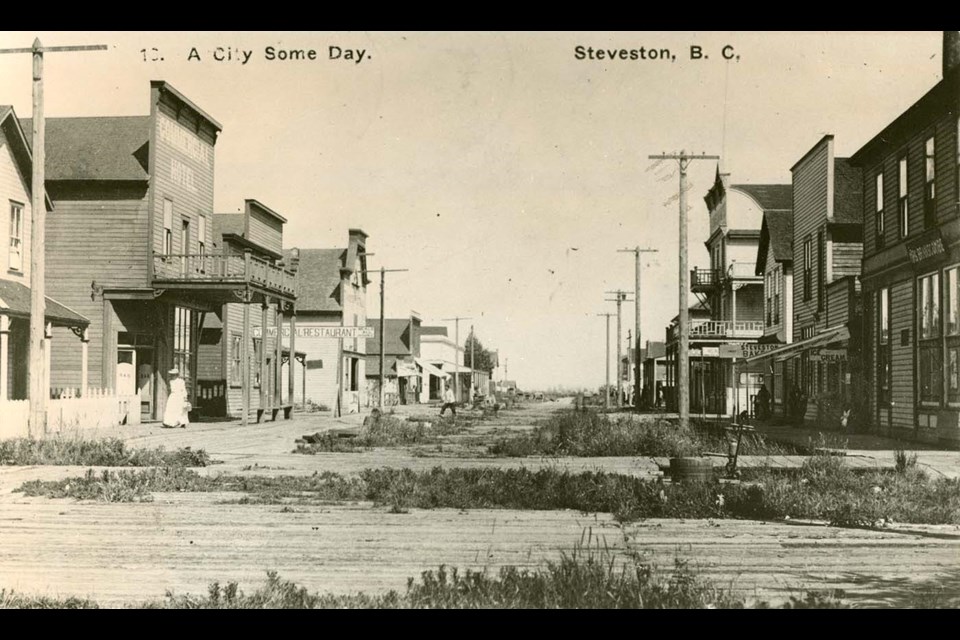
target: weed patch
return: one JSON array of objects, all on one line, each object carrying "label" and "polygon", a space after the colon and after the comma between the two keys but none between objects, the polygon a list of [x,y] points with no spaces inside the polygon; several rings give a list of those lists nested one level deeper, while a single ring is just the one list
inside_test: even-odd
[{"label": "weed patch", "polygon": [[122,467],[167,466],[202,467],[211,464],[210,456],[202,449],[181,448],[168,452],[162,447],[151,449],[128,449],[122,440],[115,438],[92,440],[88,439],[55,437],[46,439],[19,438],[0,441],[0,465],[69,465]]}]

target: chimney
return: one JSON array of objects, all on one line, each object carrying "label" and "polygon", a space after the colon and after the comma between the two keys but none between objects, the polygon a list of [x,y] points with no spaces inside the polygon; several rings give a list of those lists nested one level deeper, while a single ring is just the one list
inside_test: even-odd
[{"label": "chimney", "polygon": [[349,239],[352,246],[355,243],[357,247],[361,247],[365,249],[365,242],[368,236],[365,232],[360,229],[354,228],[350,228],[348,231]]},{"label": "chimney", "polygon": [[945,79],[951,73],[955,71],[960,64],[960,31],[943,31],[943,75]]}]

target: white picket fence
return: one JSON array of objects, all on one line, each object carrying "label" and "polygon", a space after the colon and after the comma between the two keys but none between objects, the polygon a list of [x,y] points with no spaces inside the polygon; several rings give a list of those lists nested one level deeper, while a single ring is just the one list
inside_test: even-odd
[{"label": "white picket fence", "polygon": [[[140,424],[140,399],[139,395],[129,396],[119,396],[107,390],[90,389],[81,397],[75,389],[58,389],[53,392],[53,397],[47,401],[47,417],[46,436],[69,431],[102,429],[124,424]],[[0,400],[0,439],[28,436],[30,407],[28,400]]]}]

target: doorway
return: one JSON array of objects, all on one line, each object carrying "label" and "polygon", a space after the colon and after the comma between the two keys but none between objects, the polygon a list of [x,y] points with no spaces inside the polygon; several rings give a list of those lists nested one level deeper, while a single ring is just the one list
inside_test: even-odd
[{"label": "doorway", "polygon": [[118,395],[123,396],[131,396],[136,394],[137,388],[136,359],[136,350],[131,348],[118,348],[117,355],[116,382],[116,390]]}]

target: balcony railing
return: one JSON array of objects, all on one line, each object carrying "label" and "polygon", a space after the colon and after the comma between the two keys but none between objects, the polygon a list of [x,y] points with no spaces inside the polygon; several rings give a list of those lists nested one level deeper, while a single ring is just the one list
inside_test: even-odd
[{"label": "balcony railing", "polygon": [[763,321],[738,321],[700,320],[691,320],[691,338],[736,338],[749,339],[763,337]]},{"label": "balcony railing", "polygon": [[220,284],[253,284],[269,290],[295,296],[296,288],[296,277],[294,273],[249,254],[240,255],[153,254],[154,282],[197,284],[201,283]]},{"label": "balcony railing", "polygon": [[755,264],[742,262],[733,262],[728,266],[726,273],[726,279],[761,279],[763,276],[757,276]]},{"label": "balcony railing", "polygon": [[694,291],[703,291],[717,286],[721,280],[721,272],[717,270],[711,269],[696,268],[691,271],[691,289]]}]

